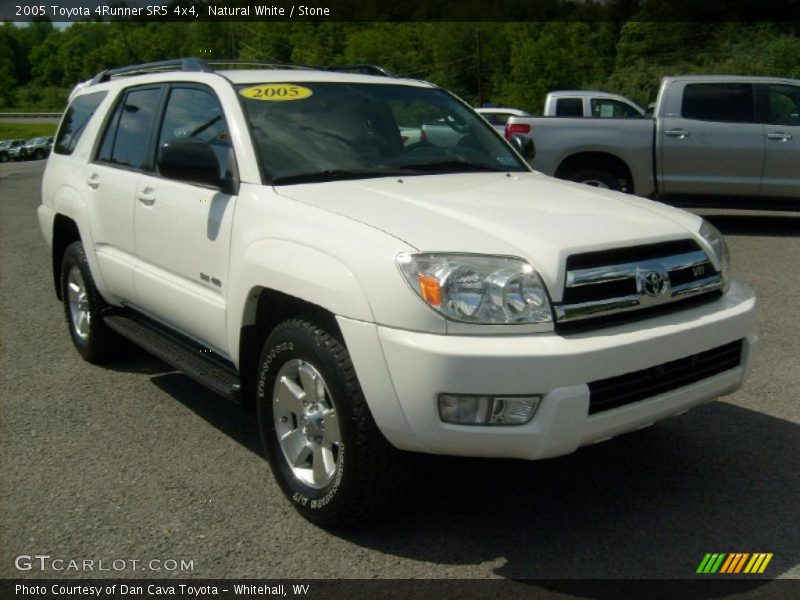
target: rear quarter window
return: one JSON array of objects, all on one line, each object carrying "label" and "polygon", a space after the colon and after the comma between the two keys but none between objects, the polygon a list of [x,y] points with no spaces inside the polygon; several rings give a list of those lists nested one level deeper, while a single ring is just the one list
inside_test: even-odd
[{"label": "rear quarter window", "polygon": [[73,152],[84,131],[86,126],[97,108],[106,96],[107,92],[103,91],[77,96],[69,106],[64,116],[54,144],[54,152],[58,154],[69,155]]}]

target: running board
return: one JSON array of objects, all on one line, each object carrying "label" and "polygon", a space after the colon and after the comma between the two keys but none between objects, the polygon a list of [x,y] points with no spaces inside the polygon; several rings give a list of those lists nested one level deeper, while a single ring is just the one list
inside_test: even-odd
[{"label": "running board", "polygon": [[210,352],[190,340],[182,339],[146,319],[130,313],[120,314],[111,314],[104,316],[104,320],[109,328],[187,375],[204,386],[230,400],[241,402],[239,377],[232,364],[229,368],[213,358],[213,353],[204,357],[203,352]]}]

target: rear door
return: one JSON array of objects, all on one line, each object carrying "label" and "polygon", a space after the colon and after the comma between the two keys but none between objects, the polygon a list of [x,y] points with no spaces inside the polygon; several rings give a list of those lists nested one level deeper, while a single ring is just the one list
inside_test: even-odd
[{"label": "rear door", "polygon": [[734,82],[690,83],[677,81],[673,83],[665,99],[666,105],[657,133],[660,146],[660,167],[659,171],[662,193],[670,195],[730,195],[755,196],[759,193],[764,162],[765,140],[763,126],[755,120],[754,86],[748,83]]},{"label": "rear door", "polygon": [[136,260],[134,237],[134,215],[135,193],[140,174],[149,167],[148,151],[154,132],[154,126],[164,86],[150,85],[131,88],[121,94],[115,109],[104,125],[104,131],[93,161],[85,169],[84,179],[92,209],[88,212],[92,220],[91,227],[99,267],[106,285],[111,292],[125,301],[134,302],[133,271]]},{"label": "rear door", "polygon": [[793,84],[775,84],[757,85],[757,92],[760,120],[764,125],[766,151],[761,193],[765,197],[800,197],[800,86]]}]

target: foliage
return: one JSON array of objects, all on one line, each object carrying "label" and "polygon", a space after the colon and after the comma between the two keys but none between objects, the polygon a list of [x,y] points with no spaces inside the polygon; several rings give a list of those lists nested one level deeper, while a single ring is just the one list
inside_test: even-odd
[{"label": "foliage", "polygon": [[0,122],[0,140],[17,139],[29,139],[44,136],[54,136],[57,125],[45,123],[26,123]]},{"label": "foliage", "polygon": [[43,21],[25,27],[0,24],[0,108],[61,110],[71,87],[104,68],[191,55],[215,60],[231,58],[312,65],[378,63],[401,75],[433,81],[475,104],[482,101],[540,112],[546,92],[556,89],[600,89],[625,95],[644,105],[654,100],[661,76],[686,73],[729,73],[800,77],[800,38],[795,24],[647,21],[642,18],[661,18],[651,3],[634,0],[612,0],[607,3],[575,2],[569,14],[556,0],[538,3],[540,13],[529,5],[517,2],[526,19],[562,17],[566,20],[503,22],[388,22],[363,23],[329,22],[158,22],[136,21],[106,23],[82,22],[60,30]]}]

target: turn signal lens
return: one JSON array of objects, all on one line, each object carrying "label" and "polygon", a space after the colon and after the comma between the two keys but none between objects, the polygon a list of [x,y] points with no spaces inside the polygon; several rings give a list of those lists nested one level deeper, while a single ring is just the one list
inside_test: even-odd
[{"label": "turn signal lens", "polygon": [[424,300],[433,307],[441,307],[442,303],[441,288],[438,279],[432,276],[422,274],[418,274],[418,278],[421,296]]}]

